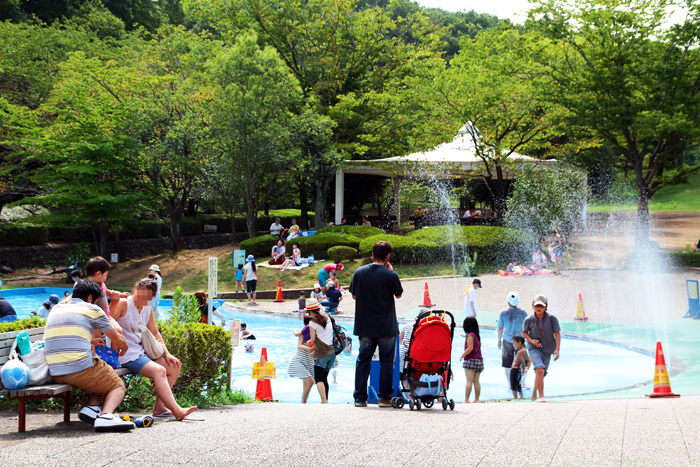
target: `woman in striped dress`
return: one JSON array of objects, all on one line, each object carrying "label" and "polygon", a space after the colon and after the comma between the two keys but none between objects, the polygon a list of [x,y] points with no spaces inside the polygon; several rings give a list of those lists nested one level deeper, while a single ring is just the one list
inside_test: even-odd
[{"label": "woman in striped dress", "polygon": [[308,345],[311,339],[309,326],[310,318],[305,316],[304,321],[305,326],[302,330],[298,337],[297,351],[291,360],[288,370],[288,375],[293,378],[299,378],[303,380],[303,384],[302,403],[306,403],[311,389],[314,384],[314,361],[311,353],[311,349]]}]

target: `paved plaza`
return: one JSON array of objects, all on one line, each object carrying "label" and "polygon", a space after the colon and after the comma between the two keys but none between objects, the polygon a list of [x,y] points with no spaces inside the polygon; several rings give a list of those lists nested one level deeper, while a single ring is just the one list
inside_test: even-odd
[{"label": "paved plaza", "polygon": [[313,405],[260,403],[198,411],[206,420],[199,422],[167,422],[125,434],[99,434],[73,416],[71,426],[66,428],[58,414],[32,414],[28,416],[28,433],[20,435],[11,431],[17,421],[4,412],[0,418],[0,466],[111,466],[208,465],[277,466],[576,466],[700,466],[700,397],[692,396],[679,399],[649,400],[645,399],[550,402],[543,404],[528,402],[483,403],[457,406],[454,412],[435,408],[418,411],[355,407],[351,405]]}]

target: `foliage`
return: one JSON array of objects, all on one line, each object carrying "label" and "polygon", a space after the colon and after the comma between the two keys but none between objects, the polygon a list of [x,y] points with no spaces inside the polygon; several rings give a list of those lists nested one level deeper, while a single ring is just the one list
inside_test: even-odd
[{"label": "foliage", "polygon": [[[212,141],[214,151],[217,155],[215,166],[219,172],[208,174],[215,179],[224,178],[217,186],[233,199],[242,198],[240,204],[228,205],[231,210],[242,207],[247,217],[247,230],[251,238],[256,235],[256,215],[272,195],[280,173],[291,165],[291,157],[295,154],[294,147],[288,144],[295,132],[296,118],[293,111],[301,102],[302,92],[298,82],[273,47],[259,48],[257,35],[253,32],[238,35],[231,46],[222,48],[209,65],[214,87],[214,97],[212,104],[211,124],[215,137]],[[232,185],[235,193],[222,189],[227,185]]]},{"label": "foliage", "polygon": [[670,252],[666,254],[670,257],[671,264],[675,266],[684,267],[689,267],[700,268],[700,253],[696,252],[683,252]]},{"label": "foliage", "polygon": [[78,264],[79,268],[84,271],[87,263],[90,259],[92,255],[91,256],[90,246],[84,242],[80,242],[71,249],[65,256],[64,265],[68,267]]},{"label": "foliage", "polygon": [[189,323],[182,325],[173,325],[159,322],[158,326],[169,352],[182,361],[181,373],[173,389],[173,394],[180,394],[210,392],[214,393],[224,391],[227,387],[227,381],[232,357],[231,334],[220,327],[199,323]]},{"label": "foliage", "polygon": [[299,243],[299,247],[304,258],[314,254],[315,260],[325,259],[328,254],[328,249],[335,246],[345,246],[355,249],[359,249],[360,239],[350,235],[335,233],[322,233],[309,237],[302,237],[292,240]]},{"label": "foliage", "polygon": [[[569,1],[538,0],[530,11],[529,27],[545,36],[528,54],[546,69],[551,85],[551,99],[570,110],[563,122],[573,134],[607,146],[630,164],[636,174],[638,211],[637,242],[643,244],[649,240],[648,201],[663,186],[686,182],[689,173],[700,170],[700,166],[677,166],[677,160],[700,141],[700,88],[697,84],[700,77],[700,4],[658,0],[599,0]],[[669,26],[668,15],[673,6],[687,6],[688,12],[683,22]]]},{"label": "foliage", "polygon": [[173,298],[172,307],[170,313],[170,323],[174,325],[182,325],[188,323],[199,323],[201,318],[200,307],[198,301],[194,295],[185,295],[180,286],[177,286],[173,294]]},{"label": "foliage", "polygon": [[0,246],[19,246],[40,245],[45,244],[48,240],[48,230],[43,226],[38,226],[15,224],[0,224]]},{"label": "foliage", "polygon": [[493,198],[497,216],[501,217],[505,212],[506,186],[506,171],[512,170],[516,162],[512,156],[520,154],[530,154],[533,150],[550,145],[550,139],[562,131],[556,124],[561,118],[564,109],[556,105],[543,91],[543,74],[523,52],[528,38],[514,29],[497,28],[485,31],[472,40],[464,38],[460,52],[451,61],[449,66],[439,71],[435,80],[422,82],[434,104],[437,115],[444,118],[434,119],[434,125],[440,130],[449,132],[444,136],[451,138],[457,128],[461,127],[465,145],[473,149],[475,154],[483,161],[483,168],[469,175],[479,177],[494,187]]},{"label": "foliage", "polygon": [[30,329],[43,327],[46,321],[44,319],[37,316],[33,317],[19,320],[9,323],[0,323],[0,333],[25,330]]},{"label": "foliage", "polygon": [[271,235],[263,235],[240,242],[239,249],[246,251],[246,255],[253,255],[256,259],[259,262],[267,258],[270,254],[272,247],[276,244],[279,239],[278,237]]},{"label": "foliage", "polygon": [[506,224],[510,227],[519,229],[529,233],[536,238],[545,237],[551,228],[556,228],[560,232],[565,228],[569,228],[575,225],[579,220],[590,190],[586,182],[586,176],[584,172],[574,168],[562,166],[551,167],[526,164],[522,171],[518,173],[514,186],[512,197],[508,199],[508,212],[506,216]]},{"label": "foliage", "polygon": [[343,246],[335,246],[327,249],[327,255],[329,259],[335,263],[350,260],[358,256],[358,250],[354,248]]},{"label": "foliage", "polygon": [[348,225],[344,226],[341,225],[325,227],[316,231],[317,235],[324,233],[338,233],[345,234],[356,237],[360,239],[384,233],[383,230],[375,227],[367,226],[360,226]]},{"label": "foliage", "polygon": [[488,264],[506,261],[514,256],[527,255],[535,243],[535,239],[523,232],[509,228],[481,226],[438,226],[412,231],[407,236],[387,235],[382,235],[366,238],[360,243],[360,254],[367,259],[371,257],[372,248],[377,241],[388,241],[392,247],[391,261],[399,263],[437,263],[451,258],[457,263],[465,262],[470,255],[474,259],[477,254],[481,263]]}]

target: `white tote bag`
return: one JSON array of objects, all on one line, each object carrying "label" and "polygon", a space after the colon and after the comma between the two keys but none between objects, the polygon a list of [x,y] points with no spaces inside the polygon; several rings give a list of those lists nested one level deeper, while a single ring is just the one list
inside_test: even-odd
[{"label": "white tote bag", "polygon": [[141,314],[135,307],[131,310],[136,314],[138,325],[142,334],[142,346],[146,354],[151,360],[155,360],[164,355],[164,349],[151,332],[142,322]]},{"label": "white tote bag", "polygon": [[43,344],[39,348],[25,355],[21,355],[20,358],[25,365],[30,369],[30,377],[27,386],[33,386],[46,384],[53,381],[49,373],[49,368],[46,359]]}]

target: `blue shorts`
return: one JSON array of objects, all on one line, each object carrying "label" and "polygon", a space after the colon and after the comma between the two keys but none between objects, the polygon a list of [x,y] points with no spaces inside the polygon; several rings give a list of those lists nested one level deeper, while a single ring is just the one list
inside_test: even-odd
[{"label": "blue shorts", "polygon": [[331,370],[335,361],[336,361],[336,357],[335,353],[332,354],[326,357],[314,361],[314,366],[320,367],[321,368],[327,371]]},{"label": "blue shorts", "polygon": [[547,375],[548,367],[549,366],[552,354],[543,352],[538,349],[528,349],[528,351],[532,361],[532,367],[536,369],[544,368],[545,372],[545,376]]},{"label": "blue shorts", "polygon": [[560,257],[564,256],[563,255],[563,248],[558,248],[556,249],[555,250],[555,256]]},{"label": "blue shorts", "polygon": [[153,361],[145,355],[140,355],[136,360],[126,363],[121,363],[122,367],[126,367],[134,373],[139,375],[142,368],[148,363]]}]

